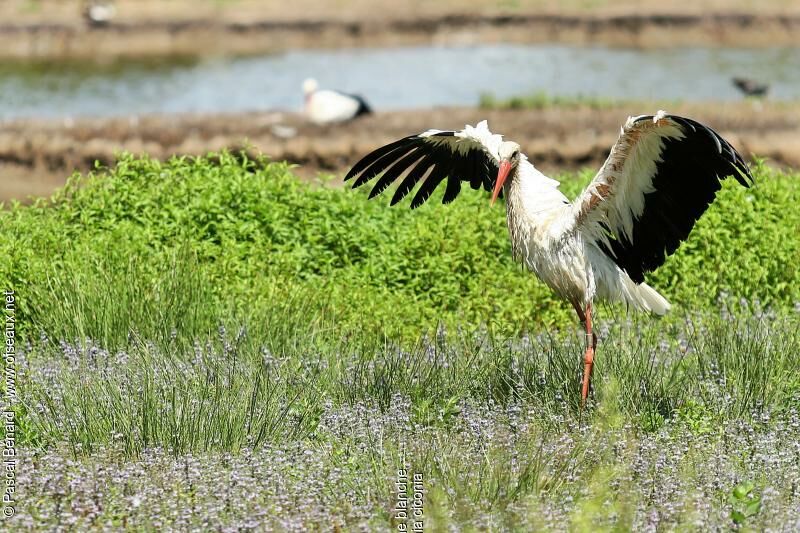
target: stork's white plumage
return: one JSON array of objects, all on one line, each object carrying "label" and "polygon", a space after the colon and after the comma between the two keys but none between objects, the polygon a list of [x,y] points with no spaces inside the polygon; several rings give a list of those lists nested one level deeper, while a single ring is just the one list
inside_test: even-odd
[{"label": "stork's white plumage", "polygon": [[754,179],[740,154],[712,129],[693,120],[660,112],[655,115],[628,118],[606,161],[584,192],[571,202],[558,188],[560,183],[540,173],[520,151],[520,146],[490,132],[486,121],[459,131],[431,130],[393,142],[368,154],[353,167],[344,180],[355,178],[354,189],[383,174],[370,192],[370,199],[387,189],[389,185],[404,175],[391,200],[392,206],[406,196],[422,180],[410,206],[414,208],[425,202],[440,183],[447,180],[442,203],[450,203],[458,195],[463,180],[492,192],[492,204],[502,191],[506,199],[507,219],[513,256],[574,307],[586,331],[587,339],[582,386],[582,402],[587,399],[597,337],[592,333],[592,306],[595,299],[623,302],[635,308],[661,315],[671,308],[666,299],[644,282],[646,273],[658,268],[689,234],[698,218],[705,212],[721,186],[721,180],[731,176],[746,187]]},{"label": "stork's white plumage", "polygon": [[309,120],[317,124],[327,124],[347,121],[362,115],[372,113],[371,108],[361,96],[348,94],[333,90],[323,90],[319,89],[317,81],[313,79],[306,79],[303,84],[303,90],[305,98],[304,111]]},{"label": "stork's white plumage", "polygon": [[88,23],[93,26],[105,26],[111,23],[111,22],[116,15],[116,7],[113,1],[107,1],[92,0],[85,5],[84,10],[84,16]]}]

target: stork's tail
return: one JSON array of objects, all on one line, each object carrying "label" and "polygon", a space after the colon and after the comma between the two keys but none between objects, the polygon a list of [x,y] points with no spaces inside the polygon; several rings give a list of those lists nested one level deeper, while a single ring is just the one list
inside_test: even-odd
[{"label": "stork's tail", "polygon": [[637,284],[635,293],[639,304],[642,309],[653,313],[657,315],[663,315],[670,310],[670,305],[668,301],[655,290],[645,283]]}]

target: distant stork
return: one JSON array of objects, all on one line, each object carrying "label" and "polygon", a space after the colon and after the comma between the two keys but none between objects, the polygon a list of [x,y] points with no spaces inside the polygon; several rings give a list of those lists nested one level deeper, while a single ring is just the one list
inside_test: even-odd
[{"label": "distant stork", "polygon": [[769,85],[758,81],[746,78],[734,77],[732,80],[733,84],[747,96],[753,96],[762,97],[766,95],[769,89]]},{"label": "distant stork", "polygon": [[371,113],[371,108],[361,96],[348,94],[333,90],[319,90],[317,80],[309,78],[304,81],[303,90],[305,97],[304,111],[309,120],[317,124],[324,124],[348,121],[358,116]]},{"label": "distant stork", "polygon": [[348,172],[345,181],[355,178],[354,189],[382,174],[369,195],[372,199],[404,175],[391,200],[393,206],[411,192],[415,185],[422,181],[410,204],[413,209],[425,202],[440,183],[446,182],[442,203],[450,203],[459,193],[463,182],[492,191],[491,204],[504,193],[512,254],[574,308],[587,333],[581,396],[583,406],[588,395],[597,340],[592,330],[592,309],[595,298],[621,302],[638,309],[663,316],[671,307],[665,298],[645,283],[645,274],[659,267],[679,246],[714,199],[723,179],[732,176],[745,187],[754,180],[742,156],[714,130],[693,120],[659,112],[654,116],[629,117],[608,157],[588,187],[572,202],[558,190],[560,183],[539,172],[520,151],[519,145],[490,132],[486,121],[459,131],[430,130],[395,141],[366,155]]},{"label": "distant stork", "polygon": [[90,26],[97,27],[102,27],[110,24],[116,14],[116,6],[112,0],[91,0],[84,3],[83,12],[84,18]]}]

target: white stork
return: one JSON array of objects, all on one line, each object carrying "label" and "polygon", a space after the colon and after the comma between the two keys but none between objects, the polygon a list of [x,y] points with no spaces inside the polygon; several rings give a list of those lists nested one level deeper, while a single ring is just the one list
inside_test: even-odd
[{"label": "white stork", "polygon": [[348,94],[333,90],[320,90],[316,80],[310,78],[303,81],[303,89],[305,100],[304,112],[310,121],[317,124],[327,124],[339,122],[344,122],[365,114],[370,114],[372,110],[365,100],[359,95]]},{"label": "white stork", "polygon": [[587,333],[581,396],[583,406],[588,395],[597,340],[592,330],[592,309],[595,298],[620,302],[661,316],[671,308],[667,300],[645,282],[645,274],[659,267],[679,246],[714,199],[723,179],[732,176],[745,187],[754,180],[742,156],[714,130],[693,120],[660,112],[656,114],[629,118],[608,157],[588,187],[572,202],[558,188],[561,183],[540,173],[520,150],[519,145],[489,131],[486,120],[460,131],[431,130],[395,141],[366,155],[349,172],[344,181],[356,178],[354,189],[383,174],[371,190],[370,199],[383,192],[393,182],[404,176],[391,199],[392,206],[406,196],[424,178],[411,203],[413,209],[425,202],[440,183],[446,181],[443,204],[456,199],[463,181],[492,192],[492,205],[502,191],[506,200],[507,221],[513,256],[574,307]]},{"label": "white stork", "polygon": [[97,27],[108,26],[116,15],[116,7],[113,1],[103,0],[92,0],[85,3],[83,10],[84,17],[90,26]]}]

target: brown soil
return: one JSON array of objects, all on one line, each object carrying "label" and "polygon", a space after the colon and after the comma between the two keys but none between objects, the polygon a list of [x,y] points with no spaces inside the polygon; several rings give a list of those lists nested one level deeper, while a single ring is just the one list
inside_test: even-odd
[{"label": "brown soil", "polygon": [[787,0],[748,1],[744,0],[682,0],[666,3],[656,0],[627,1],[527,0],[469,3],[458,0],[400,0],[382,3],[378,9],[368,0],[297,0],[289,3],[275,0],[243,0],[232,2],[189,0],[117,0],[119,14],[110,26],[92,29],[82,20],[79,1],[43,0],[7,0],[0,5],[0,58],[30,59],[80,58],[107,59],[135,56],[253,54],[303,47],[382,46],[428,43],[503,42],[531,43],[540,42],[587,43],[645,47],[682,45],[773,46],[800,44],[800,3]]},{"label": "brown soil", "polygon": [[[125,23],[155,21],[204,20],[220,20],[240,22],[259,18],[267,20],[295,20],[320,19],[353,20],[412,19],[419,16],[435,16],[472,13],[477,15],[554,14],[587,15],[617,15],[628,13],[706,14],[710,12],[729,13],[800,14],[800,8],[794,0],[671,0],[667,2],[660,0],[469,0],[396,0],[379,2],[369,0],[255,0],[114,0],[118,12],[115,20]],[[85,0],[4,0],[0,5],[0,17],[6,21],[30,24],[63,23],[82,23],[82,10]]]},{"label": "brown soil", "polygon": [[[599,110],[582,107],[535,110],[488,110],[469,108],[444,108],[376,114],[344,125],[321,127],[306,124],[299,115],[282,113],[257,113],[230,115],[153,116],[129,119],[91,119],[60,121],[21,121],[4,123],[0,129],[0,200],[46,194],[62,184],[72,171],[90,169],[96,160],[110,166],[120,150],[148,154],[162,159],[174,154],[201,154],[222,149],[248,146],[277,160],[286,160],[300,164],[298,174],[311,179],[320,171],[340,174],[367,152],[400,137],[434,127],[442,129],[456,128],[487,118],[492,129],[521,144],[524,150],[538,167],[549,173],[599,165],[616,139],[620,126],[629,114],[652,113],[657,109],[628,105]],[[693,117],[714,127],[744,154],[756,154],[776,165],[800,167],[800,108],[786,104],[751,102],[724,104],[683,104],[669,107],[670,112]]]}]

